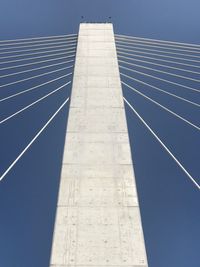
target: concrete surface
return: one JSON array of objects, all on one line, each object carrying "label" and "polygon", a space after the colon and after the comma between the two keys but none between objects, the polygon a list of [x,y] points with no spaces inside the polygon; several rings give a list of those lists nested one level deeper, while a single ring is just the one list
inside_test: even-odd
[{"label": "concrete surface", "polygon": [[80,26],[72,93],[64,153],[60,187],[50,267],[88,266],[147,267],[147,262],[139,209],[134,176],[123,100],[112,24],[92,24],[84,23]]}]

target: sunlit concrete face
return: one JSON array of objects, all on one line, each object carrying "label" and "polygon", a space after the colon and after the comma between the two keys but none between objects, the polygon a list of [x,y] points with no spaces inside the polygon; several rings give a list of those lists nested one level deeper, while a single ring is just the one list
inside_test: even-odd
[{"label": "sunlit concrete face", "polygon": [[64,153],[60,186],[50,267],[88,266],[147,267],[147,262],[139,209],[134,176],[123,100],[112,24],[81,24],[79,34],[73,85]]}]

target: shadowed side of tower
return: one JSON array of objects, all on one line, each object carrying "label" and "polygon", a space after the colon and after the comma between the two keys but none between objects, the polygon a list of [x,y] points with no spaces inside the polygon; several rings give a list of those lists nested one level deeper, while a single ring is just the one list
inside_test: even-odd
[{"label": "shadowed side of tower", "polygon": [[71,100],[64,152],[60,188],[59,193],[50,267],[88,266],[147,267],[147,262],[138,202],[132,162],[121,85],[112,23],[82,23],[80,26]]}]

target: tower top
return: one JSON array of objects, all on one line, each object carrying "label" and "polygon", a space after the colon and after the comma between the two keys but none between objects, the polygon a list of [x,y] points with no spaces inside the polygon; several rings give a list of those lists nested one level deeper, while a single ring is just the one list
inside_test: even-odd
[{"label": "tower top", "polygon": [[92,21],[87,21],[79,23],[82,24],[114,24],[112,22],[106,21],[104,22],[100,21],[102,22]]},{"label": "tower top", "polygon": [[98,23],[99,22],[92,23],[94,22],[83,22],[79,24],[80,28],[80,29],[87,30],[92,29],[101,30],[105,29],[109,30],[113,30],[113,24],[109,22],[104,22],[106,23],[102,22]]}]

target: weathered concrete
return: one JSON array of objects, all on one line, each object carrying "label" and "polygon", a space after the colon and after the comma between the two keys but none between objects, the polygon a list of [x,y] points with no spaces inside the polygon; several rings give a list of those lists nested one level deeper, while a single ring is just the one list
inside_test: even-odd
[{"label": "weathered concrete", "polygon": [[135,183],[123,100],[112,24],[81,24],[80,26],[73,85],[63,161],[61,180],[51,259],[51,267],[87,266],[146,267],[147,263]]}]

